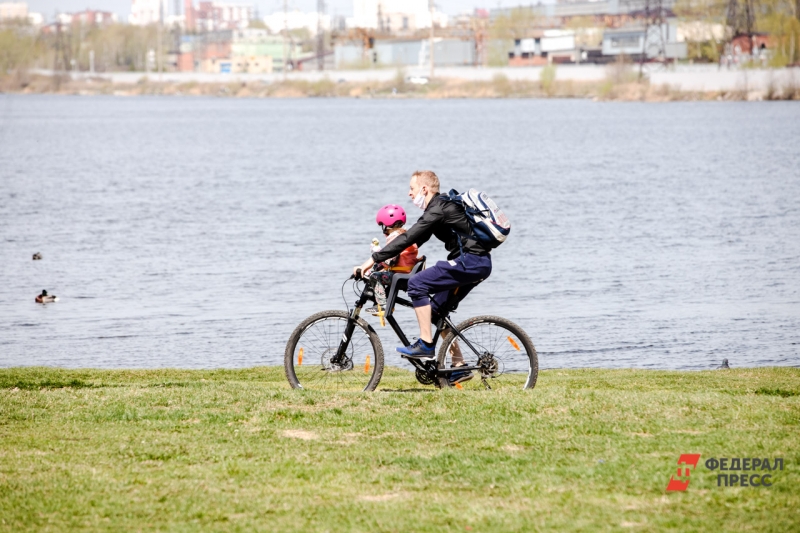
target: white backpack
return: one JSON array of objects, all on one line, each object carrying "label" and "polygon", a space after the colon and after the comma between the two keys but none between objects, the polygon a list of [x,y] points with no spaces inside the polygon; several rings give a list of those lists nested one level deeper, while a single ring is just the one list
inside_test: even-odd
[{"label": "white backpack", "polygon": [[448,193],[449,200],[460,204],[464,209],[472,230],[473,236],[482,244],[492,249],[497,247],[505,241],[510,232],[511,225],[509,220],[495,202],[484,193],[473,188],[466,193],[460,194],[454,189]]}]

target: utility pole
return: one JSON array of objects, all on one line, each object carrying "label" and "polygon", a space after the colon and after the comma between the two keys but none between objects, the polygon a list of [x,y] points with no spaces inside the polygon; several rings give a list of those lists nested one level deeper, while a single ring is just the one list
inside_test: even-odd
[{"label": "utility pole", "polygon": [[434,52],[434,40],[435,36],[434,29],[434,0],[429,0],[429,6],[431,22],[430,31],[430,41],[429,45],[430,51],[430,78],[432,79],[434,76],[435,65]]},{"label": "utility pole", "polygon": [[283,53],[283,64],[282,69],[283,79],[286,80],[287,72],[287,48],[288,26],[288,0],[284,0],[283,3],[284,18]]},{"label": "utility pole", "polygon": [[158,34],[158,40],[157,65],[159,77],[159,82],[163,81],[162,80],[162,32],[164,19],[163,12],[163,0],[159,0],[159,11],[158,28],[157,27]]},{"label": "utility pole", "polygon": [[[653,48],[657,48],[654,55],[657,61],[665,65],[667,61],[666,54],[666,39],[664,34],[666,21],[664,15],[663,0],[645,0],[645,6],[644,11],[645,21],[642,48],[639,64],[639,79],[641,80],[643,76],[643,65],[647,58],[649,49]],[[657,31],[655,40],[650,38],[650,35]]]},{"label": "utility pole", "polygon": [[60,89],[61,77],[61,72],[59,68],[59,62],[62,52],[62,43],[61,22],[57,12],[56,17],[56,39],[54,45],[55,48],[53,70],[53,80],[56,92]]},{"label": "utility pole", "polygon": [[322,20],[324,15],[325,7],[325,0],[317,0],[317,13],[318,17],[317,30],[317,56],[318,70],[323,72],[325,63],[325,38]]}]

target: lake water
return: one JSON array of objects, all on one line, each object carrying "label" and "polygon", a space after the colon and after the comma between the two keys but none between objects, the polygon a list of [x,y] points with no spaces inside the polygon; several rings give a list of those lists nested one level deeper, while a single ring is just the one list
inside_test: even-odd
[{"label": "lake water", "polygon": [[[727,357],[733,367],[800,364],[800,104],[790,102],[653,104],[547,100],[277,100],[4,96],[0,105],[0,366],[221,368],[281,364],[286,340],[297,322],[320,309],[344,309],[340,288],[353,267],[368,257],[371,238],[380,236],[373,214],[385,203],[403,203],[414,220],[419,213],[406,196],[409,175],[416,169],[435,169],[445,188],[486,190],[506,212],[514,225],[508,242],[494,253],[494,274],[461,305],[456,320],[476,314],[499,314],[526,328],[538,349],[541,368],[576,367],[687,369],[713,368]],[[390,364],[401,365],[391,329],[379,329]],[[421,249],[430,258],[444,258],[443,247],[434,239]],[[42,307],[33,301],[43,288],[62,301]],[[402,324],[413,330],[413,317],[406,311]],[[43,261],[31,261],[33,252],[42,252]]]}]

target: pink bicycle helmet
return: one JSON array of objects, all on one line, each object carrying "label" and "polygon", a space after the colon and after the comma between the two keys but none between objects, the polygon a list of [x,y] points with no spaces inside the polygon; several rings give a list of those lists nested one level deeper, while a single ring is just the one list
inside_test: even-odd
[{"label": "pink bicycle helmet", "polygon": [[390,204],[381,208],[376,215],[376,223],[386,227],[391,227],[399,221],[405,224],[407,219],[404,209],[398,205]]}]

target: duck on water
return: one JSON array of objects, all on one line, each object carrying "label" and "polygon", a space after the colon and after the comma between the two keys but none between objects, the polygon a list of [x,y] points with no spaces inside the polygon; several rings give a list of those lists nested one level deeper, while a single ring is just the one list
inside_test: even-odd
[{"label": "duck on water", "polygon": [[36,296],[35,301],[42,304],[55,302],[58,301],[58,297],[54,296],[48,295],[46,290],[43,290],[41,294]]}]

